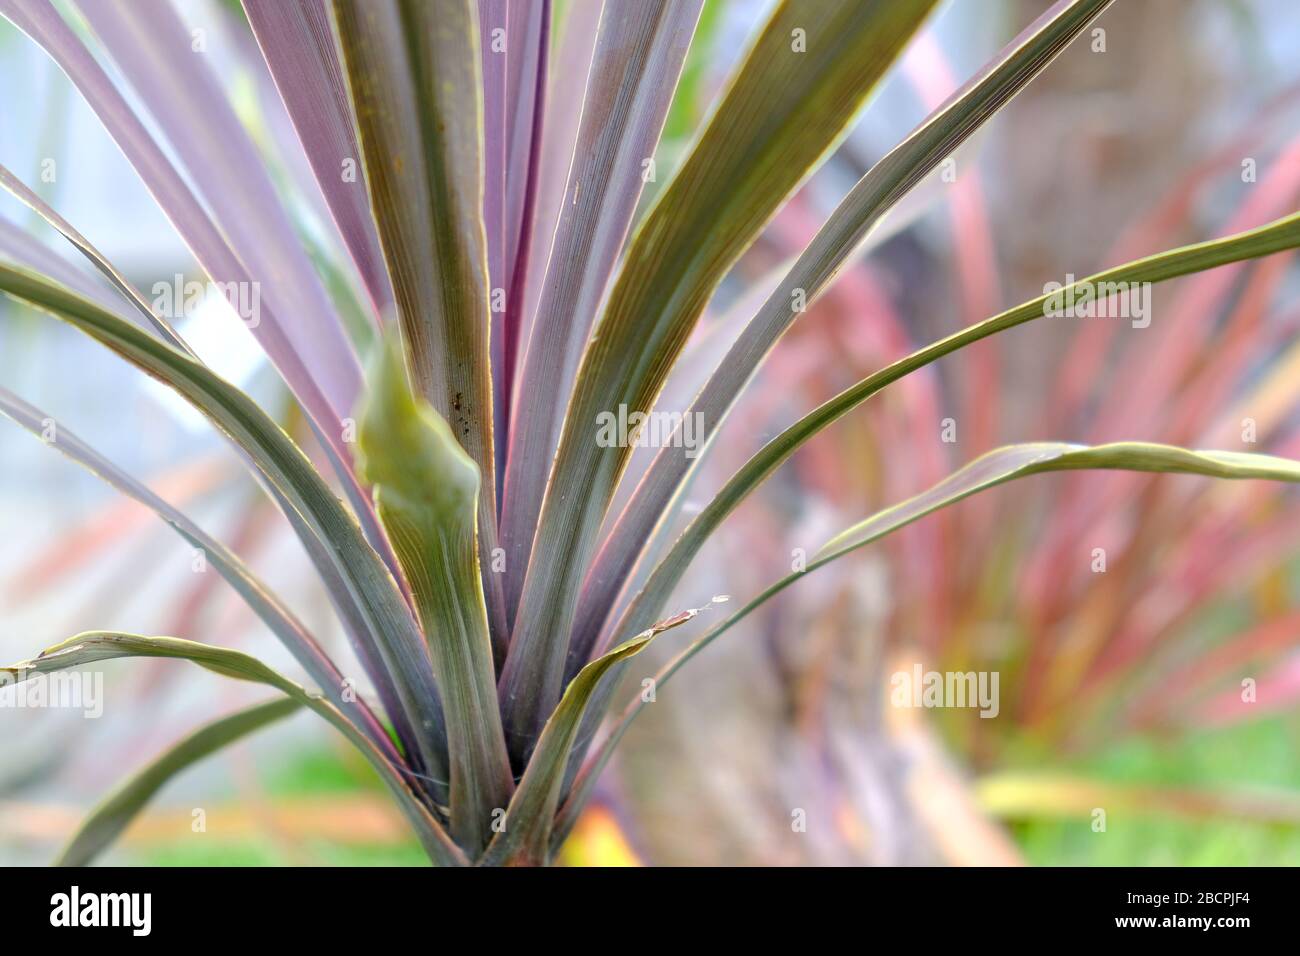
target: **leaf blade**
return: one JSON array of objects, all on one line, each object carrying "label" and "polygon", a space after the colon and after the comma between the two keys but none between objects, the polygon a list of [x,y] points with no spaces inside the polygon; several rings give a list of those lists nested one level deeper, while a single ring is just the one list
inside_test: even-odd
[{"label": "leaf blade", "polygon": [[[1055,58],[1113,0],[1061,0],[1004,48],[1001,55],[967,83],[876,165],[854,186],[748,324],[682,418],[703,423],[702,435],[712,437],[763,360],[803,311],[791,305],[797,291],[804,309],[812,303],[888,211]],[[604,542],[584,586],[569,655],[568,671],[576,670],[596,646],[605,617],[674,498],[705,455],[684,456],[678,442],[670,439],[659,452]]]},{"label": "leaf blade", "polygon": [[[232,551],[206,533],[187,516],[106,458],[60,423],[57,427],[53,447],[122,493],[149,508],[190,544],[203,551],[205,558],[244,600],[342,712],[351,709],[343,697],[345,680],[332,661],[294,614]],[[45,423],[56,420],[0,386],[0,412],[34,435],[41,436]],[[376,744],[396,759],[397,755],[387,734],[364,702],[358,698],[355,703],[359,713],[359,722]]]},{"label": "leaf blade", "polygon": [[[893,382],[968,344],[1044,316],[1049,294],[1044,294],[920,349],[859,381],[804,417],[771,440],[732,477],[682,532],[605,636],[604,642],[615,641],[620,633],[633,633],[656,615],[666,603],[700,548],[731,512],[806,441]],[[1065,288],[1116,282],[1157,282],[1235,262],[1267,255],[1300,246],[1300,212],[1255,229],[1135,260],[1075,282]],[[609,702],[608,692],[602,689],[581,735],[578,751],[586,749]]]},{"label": "leaf blade", "polygon": [[[42,47],[67,74],[132,165],[206,273],[214,281],[248,289],[261,288],[238,253],[104,71],[47,0],[0,0],[0,12]],[[301,404],[369,533],[374,531],[374,519],[359,502],[364,500],[350,466],[350,451],[342,439],[342,418],[349,409],[360,372],[348,341],[339,341],[341,325],[327,303],[321,315],[308,311],[305,322],[286,322],[289,312],[272,282],[251,332]],[[252,255],[251,262],[280,263],[284,254],[293,259],[283,267],[294,271],[298,282],[319,290],[319,283],[301,258],[273,243],[274,248],[265,258]],[[209,185],[219,193],[218,185],[232,170],[217,168]],[[204,112],[179,110],[182,126]],[[371,538],[382,552],[387,546],[378,537]],[[317,293],[309,289],[304,301],[312,301]],[[254,229],[251,243],[264,240]],[[209,158],[201,148],[197,154],[203,162]],[[296,240],[286,237],[287,246],[296,248]],[[356,373],[356,381],[349,381],[349,367]],[[214,106],[229,108],[222,98]],[[238,251],[251,255],[247,245]],[[203,139],[212,131],[202,129]]]},{"label": "leaf blade", "polygon": [[[333,0],[333,14],[379,236],[392,284],[409,366],[416,389],[448,423],[480,469],[485,487],[496,487],[489,323],[488,266],[483,216],[483,128],[477,24],[468,0],[448,0],[437,5],[403,0]],[[503,654],[506,637],[499,576],[483,574],[495,648]],[[479,497],[479,533],[482,553],[490,553],[497,543],[496,493]]]},{"label": "leaf blade", "polygon": [[579,359],[631,223],[644,184],[642,162],[654,152],[664,123],[676,77],[680,74],[701,8],[701,0],[671,0],[630,5],[607,5],[602,14],[587,88],[594,91],[617,90],[616,95],[594,94],[583,110],[566,191],[571,201],[561,204],[520,384],[516,426],[510,431],[500,541],[506,553],[505,592],[507,620],[515,615],[563,414]]},{"label": "leaf blade", "polygon": [[505,829],[497,834],[487,848],[483,861],[485,865],[540,865],[546,861],[555,811],[558,805],[571,747],[577,735],[585,708],[600,681],[612,667],[642,651],[655,634],[648,630],[587,665],[567,687],[558,706],[545,725],[535,750],[505,815]]},{"label": "leaf blade", "polygon": [[458,842],[474,855],[486,846],[493,810],[504,809],[514,788],[500,719],[491,646],[475,536],[477,500],[482,491],[477,466],[459,446],[446,422],[409,388],[398,344],[389,336],[370,376],[371,388],[359,420],[359,468],[373,487],[379,515],[388,531],[412,591],[442,695],[449,750],[451,825]]},{"label": "leaf blade", "polygon": [[425,805],[410,788],[409,782],[340,711],[323,698],[288,680],[256,658],[233,650],[170,637],[149,637],[119,632],[86,632],[45,650],[38,657],[0,669],[9,681],[24,681],[34,676],[117,658],[155,657],[187,660],[220,675],[267,685],[280,691],[293,701],[314,711],[328,721],[362,752],[387,785],[433,859],[446,865],[463,865],[464,857]]},{"label": "leaf blade", "polygon": [[248,458],[262,482],[291,523],[346,619],[360,625],[371,650],[384,665],[371,678],[391,682],[403,715],[414,732],[417,751],[411,757],[422,760],[427,772],[445,780],[445,738],[438,692],[420,632],[388,568],[366,540],[354,517],[347,511],[304,454],[252,399],[201,365],[118,316],[40,276],[0,262],[0,291],[69,323],[170,387],[199,411]]},{"label": "leaf blade", "polygon": [[[927,346],[859,381],[779,434],[748,461],[693,520],[659,564],[612,633],[635,631],[636,621],[653,619],[655,607],[661,607],[706,539],[735,507],[808,439],[889,384],[942,357],[989,336],[1045,316],[1051,294],[1044,294]],[[1300,212],[1256,229],[1184,247],[1130,262],[1079,280],[1065,289],[1119,282],[1156,283],[1187,274],[1300,246]]]},{"label": "leaf blade", "polygon": [[[1093,447],[1056,441],[1005,446],[987,453],[920,494],[865,519],[832,538],[813,555],[805,568],[779,579],[671,659],[653,678],[657,692],[692,658],[766,602],[811,573],[926,516],[986,490],[1030,475],[1069,470],[1115,470],[1197,475],[1232,480],[1258,479],[1300,483],[1300,461],[1260,454],[1216,451],[1195,451],[1156,443],[1122,442]],[[582,769],[557,820],[557,843],[570,831],[607,761],[645,702],[637,698],[623,713],[612,730]]]},{"label": "leaf blade", "polygon": [[392,306],[393,295],[367,201],[362,169],[356,170],[357,181],[346,181],[343,176],[344,162],[359,163],[359,152],[348,104],[346,88],[334,44],[326,0],[242,0],[245,13],[347,251],[355,263],[378,317],[382,319]]},{"label": "leaf blade", "polygon": [[64,867],[86,866],[117,839],[135,817],[171,778],[215,752],[297,711],[301,705],[291,698],[279,698],[234,713],[204,726],[170,748],[116,788],[93,810],[60,852],[53,865]]},{"label": "leaf blade", "polygon": [[[581,364],[537,528],[534,551],[565,556],[566,560],[530,564],[502,680],[507,735],[516,761],[526,755],[559,696],[578,587],[616,485],[626,465],[629,448],[597,446],[592,435],[601,415],[648,410],[709,296],[731,264],[795,186],[832,145],[934,4],[929,0],[806,5],[785,0],[768,21],[688,159],[640,225]],[[811,42],[813,54],[803,58],[793,38],[801,33]]]},{"label": "leaf blade", "polygon": [[78,1],[78,7],[162,130],[213,213],[214,222],[277,316],[297,315],[298,320],[284,326],[288,338],[324,392],[335,415],[320,424],[328,437],[341,430],[334,426],[354,404],[360,388],[360,364],[336,310],[301,245],[261,160],[204,56],[176,56],[176,50],[188,50],[193,39],[172,6],[164,0],[147,0],[125,5]]}]

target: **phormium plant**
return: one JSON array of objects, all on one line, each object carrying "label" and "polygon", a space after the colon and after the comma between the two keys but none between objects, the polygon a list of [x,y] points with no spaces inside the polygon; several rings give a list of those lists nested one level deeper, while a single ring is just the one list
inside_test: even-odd
[{"label": "phormium plant", "polygon": [[[206,726],[118,789],[77,834],[60,859],[81,864],[109,843],[169,776],[229,742],[303,706],[332,722],[373,764],[435,864],[543,864],[566,835],[639,701],[591,749],[627,661],[660,632],[697,616],[666,607],[702,545],[744,498],[808,439],[894,381],[971,343],[1081,301],[1118,302],[1127,290],[1300,245],[1300,217],[1121,265],[995,315],[876,371],[780,433],[738,471],[672,542],[660,540],[704,449],[680,438],[695,424],[706,447],[766,354],[891,208],[1018,92],[1107,7],[1110,0],[1061,0],[859,180],[746,326],[689,408],[676,414],[653,406],[696,321],[731,265],[844,132],[936,4],[935,0],[782,0],[757,34],[694,144],[643,214],[637,207],[703,0],[483,0],[244,0],[245,12],[347,251],[373,326],[351,329],[299,241],[267,173],[192,34],[164,0],[73,4],[136,95],[127,101],[81,37],[48,0],[0,0],[0,11],[58,61],[140,174],[213,283],[257,307],[247,323],[301,406],[332,468],[332,485],[262,407],[207,368],[168,319],[63,218],[5,169],[2,181],[100,269],[116,295],[31,245],[0,265],[0,290],[72,325],[177,392],[231,441],[295,531],[321,579],[375,694],[361,696],[300,622],[227,548],[42,412],[0,391],[5,413],[158,514],[204,554],[293,654],[316,689],[307,690],[243,653],[177,638],[86,632],[8,670],[17,679],[121,656],[176,657],[280,691],[278,698]],[[797,572],[773,584],[688,647],[657,678],[659,688],[701,648],[802,575],[977,491],[1036,472],[1117,469],[1300,481],[1300,464],[1275,457],[1131,443],[1090,446],[1038,443],[994,450],[918,496],[842,532]],[[620,514],[608,514],[639,433],[649,422],[661,447]],[[170,149],[155,141],[133,105],[145,107]]]}]

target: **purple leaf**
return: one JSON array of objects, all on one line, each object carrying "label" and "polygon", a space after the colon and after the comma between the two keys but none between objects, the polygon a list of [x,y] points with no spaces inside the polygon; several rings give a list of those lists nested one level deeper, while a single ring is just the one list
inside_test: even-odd
[{"label": "purple leaf", "polygon": [[643,164],[654,152],[701,8],[701,0],[669,0],[665,2],[607,5],[602,15],[588,87],[591,95],[584,109],[568,179],[568,201],[562,204],[547,272],[520,383],[519,420],[510,437],[502,521],[502,544],[506,551],[506,603],[508,619],[513,620],[558,436],[577,364],[628,231],[644,184]]},{"label": "purple leaf", "polygon": [[272,76],[346,248],[356,266],[379,318],[386,317],[393,306],[392,291],[372,218],[344,80],[336,52],[325,0],[243,0],[245,11]]}]

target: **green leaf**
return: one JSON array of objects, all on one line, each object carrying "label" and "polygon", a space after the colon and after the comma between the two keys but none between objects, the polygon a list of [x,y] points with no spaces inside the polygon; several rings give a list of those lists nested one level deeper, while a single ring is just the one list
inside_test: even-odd
[{"label": "green leaf", "polygon": [[566,767],[586,706],[602,677],[616,664],[632,657],[645,648],[657,632],[652,629],[613,649],[607,654],[585,666],[567,687],[557,708],[545,725],[524,775],[506,812],[503,830],[494,837],[483,859],[484,865],[544,865],[548,860],[548,848],[553,821],[560,799]]},{"label": "green leaf", "polygon": [[[739,336],[682,418],[700,421],[706,440],[717,434],[719,426],[773,346],[831,282],[850,257],[859,253],[864,239],[894,206],[1054,59],[1112,0],[1070,0],[1056,4],[1006,47],[1004,51],[867,172],[842,201]],[[603,624],[644,548],[674,512],[673,501],[705,456],[684,456],[676,440],[665,441],[605,541],[587,576],[569,649],[569,672],[585,663],[596,644]]]},{"label": "green leaf", "polygon": [[[277,637],[333,702],[344,710],[345,678],[303,625],[270,588],[253,574],[232,551],[206,533],[186,515],[151,491],[148,487],[114,464],[59,422],[51,446],[115,488],[150,509],[193,546],[202,550],[207,560]],[[51,417],[0,387],[0,412],[36,436],[42,436],[45,423],[53,421]],[[379,747],[397,757],[396,751],[385,730],[364,702],[358,699],[355,703],[358,721]]]},{"label": "green leaf", "polygon": [[197,762],[271,723],[296,712],[301,705],[297,700],[278,698],[224,717],[197,730],[145,766],[112,792],[85,820],[55,861],[55,866],[85,866],[117,839],[135,817],[170,779]]},{"label": "green leaf", "polygon": [[64,218],[5,167],[0,164],[0,186],[2,186],[55,229],[92,263],[127,301],[137,310],[145,324],[175,348],[193,356],[193,353],[164,317],[157,315],[125,276],[118,270],[79,232]]},{"label": "green leaf", "polygon": [[[636,597],[612,633],[634,633],[659,612],[705,540],[754,488],[765,480],[807,440],[888,385],[942,357],[998,332],[1044,317],[1052,294],[1045,294],[929,345],[863,379],[796,422],[769,442],[736,473],[682,533]],[[1068,285],[1060,294],[1069,295],[1071,290],[1085,287],[1091,290],[1110,283],[1156,283],[1191,273],[1300,246],[1300,212],[1258,228],[1213,241],[1187,246],[1121,265]]]},{"label": "green leaf", "polygon": [[391,336],[385,339],[370,374],[370,391],[360,417],[358,436],[360,474],[373,486],[377,509],[411,588],[442,692],[449,750],[451,827],[459,843],[474,854],[486,845],[493,810],[505,808],[514,787],[497,702],[495,675],[475,537],[476,507],[481,488],[478,468],[457,442],[447,423],[422,399],[416,397],[409,386],[397,342]]},{"label": "green leaf", "polygon": [[389,716],[406,719],[414,730],[419,753],[407,756],[420,762],[425,772],[445,780],[445,739],[440,702],[429,657],[420,632],[388,568],[366,540],[355,518],[343,506],[306,456],[256,402],[200,364],[114,314],[43,277],[0,262],[0,291],[64,320],[166,384],[198,410],[244,453],[298,534],[321,576],[332,586],[331,595],[345,617],[355,616],[385,667],[372,676],[393,681],[403,713]]},{"label": "green leaf", "polygon": [[0,669],[0,680],[6,683],[23,681],[39,675],[117,658],[142,657],[184,659],[224,676],[268,685],[281,691],[293,701],[314,711],[335,726],[369,761],[389,788],[432,859],[443,865],[462,865],[467,861],[426,805],[412,789],[410,780],[375,747],[374,743],[340,711],[319,694],[311,693],[249,655],[227,649],[171,637],[151,637],[115,632],[86,632],[45,650],[36,658]]},{"label": "green leaf", "polygon": [[[448,422],[482,473],[484,488],[495,489],[487,250],[483,218],[483,115],[477,21],[471,0],[334,0],[333,11],[356,120],[367,185],[417,392]],[[499,575],[484,575],[494,633],[505,651],[504,606]],[[479,499],[479,532],[486,554],[496,543],[496,491]]]},{"label": "green leaf", "polygon": [[590,703],[599,688],[617,683],[618,666],[642,651],[659,634],[693,620],[700,611],[694,608],[658,622],[633,638],[586,665],[568,684],[559,704],[546,723],[524,775],[505,816],[505,828],[493,839],[483,859],[485,865],[542,865],[549,862],[549,852],[557,846],[552,839],[556,810],[564,790],[567,771],[573,756],[573,746]]},{"label": "green leaf", "polygon": [[[703,544],[733,510],[805,442],[889,384],[973,342],[1044,316],[1051,295],[1047,293],[927,346],[859,381],[795,423],[770,441],[733,476],[679,536],[608,634],[613,641],[621,633],[634,633],[662,609]],[[1255,229],[1212,241],[1191,245],[1121,265],[1066,286],[1059,295],[1084,286],[1093,289],[1105,282],[1154,283],[1238,261],[1255,258],[1300,246],[1300,212]],[[586,747],[609,702],[611,682],[599,694],[581,738],[579,752]]]},{"label": "green leaf", "polygon": [[638,228],[580,366],[532,549],[543,558],[530,564],[503,677],[506,732],[514,758],[525,756],[559,696],[577,592],[614,490],[628,462],[630,448],[599,446],[595,439],[601,413],[648,411],[710,296],[726,272],[794,188],[834,144],[933,6],[932,0],[860,0],[850,3],[784,1],[763,28],[687,160]]},{"label": "green leaf", "polygon": [[[658,692],[693,657],[767,601],[812,572],[923,517],[991,487],[1034,474],[1068,470],[1116,470],[1199,475],[1227,479],[1260,479],[1300,483],[1300,462],[1268,455],[1221,451],[1195,451],[1154,443],[1125,442],[1094,446],[1055,442],[1044,442],[1006,446],[987,453],[920,494],[868,518],[837,535],[816,552],[803,571],[792,573],[777,581],[675,656],[653,679]],[[644,703],[639,698],[626,709],[600,747],[580,772],[557,822],[556,843],[570,831],[608,759]]]}]

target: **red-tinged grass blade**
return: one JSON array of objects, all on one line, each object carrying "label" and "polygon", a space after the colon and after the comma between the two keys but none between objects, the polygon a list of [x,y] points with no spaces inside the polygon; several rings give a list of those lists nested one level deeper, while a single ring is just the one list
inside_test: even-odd
[{"label": "red-tinged grass blade", "polygon": [[[960,308],[959,325],[967,325],[995,312],[1005,301],[1001,287],[988,207],[978,163],[970,162],[962,168],[954,183],[946,183],[951,259],[955,269]],[[1000,405],[985,398],[1001,393],[1002,361],[998,342],[985,342],[972,347],[965,358],[958,383],[964,443],[977,450],[989,449],[997,443]],[[922,35],[901,63],[902,71],[930,111],[939,109],[954,96],[959,85],[934,35]],[[963,511],[963,522],[955,531],[962,538],[983,538],[993,517],[989,506],[982,502]],[[1037,36],[1036,30],[1072,13],[1072,5],[1061,1],[1019,37],[1020,41]],[[935,603],[955,604],[960,598],[935,593]],[[1026,75],[1026,84],[1034,74]]]},{"label": "red-tinged grass blade", "polygon": [[[1177,327],[1156,328],[1127,351],[1116,373],[1116,390],[1129,392],[1138,387],[1151,398],[1151,406],[1131,407],[1116,400],[1112,391],[1102,397],[1102,404],[1088,434],[1093,441],[1104,440],[1132,427],[1148,433],[1159,425],[1159,415],[1155,410],[1168,408],[1168,396],[1189,373],[1203,362],[1203,355],[1216,327],[1214,320],[1223,304],[1229,300],[1243,267],[1200,277],[1181,292],[1169,311],[1184,317]],[[1282,154],[1230,220],[1228,228],[1235,230],[1250,228],[1294,208],[1300,191],[1300,135],[1290,141]],[[1043,542],[1059,542],[1066,536],[1073,538],[1105,502],[1096,502],[1093,509],[1079,507],[1052,517]],[[1114,491],[1124,491],[1123,482]]]},{"label": "red-tinged grass blade", "polygon": [[410,586],[443,696],[450,767],[450,825],[458,844],[474,857],[487,845],[494,812],[504,810],[514,788],[496,697],[495,674],[475,538],[477,498],[482,492],[477,466],[459,446],[447,425],[428,404],[411,392],[398,342],[387,338],[371,371],[367,399],[359,419],[359,467],[373,487],[380,518],[387,529]]},{"label": "red-tinged grass blade", "polygon": [[[1280,92],[1252,116],[1249,125],[1183,174],[1152,208],[1123,230],[1105,261],[1126,261],[1166,244],[1191,217],[1191,208],[1205,185],[1230,168],[1238,171],[1242,156],[1256,155],[1279,126],[1278,112],[1293,105],[1300,96],[1300,83]],[[1101,375],[1116,329],[1109,323],[1088,323],[1080,328],[1068,350],[1072,360],[1057,379],[1053,400],[1045,404],[1043,424],[1037,431],[1044,434],[1059,433],[1082,412],[1094,384]]]},{"label": "red-tinged grass blade", "polygon": [[1266,715],[1284,712],[1294,707],[1296,701],[1300,696],[1300,659],[1287,655],[1270,670],[1263,673],[1249,685],[1240,684],[1221,693],[1199,708],[1194,722],[1202,725],[1218,727],[1261,718]]},{"label": "red-tinged grass blade", "polygon": [[[1239,546],[1225,549],[1222,542],[1195,536],[1198,523],[1214,517],[1221,535],[1241,525],[1240,506],[1225,516],[1222,509],[1209,510],[1190,489],[1176,489],[1141,476],[1117,475],[1106,481],[1071,484],[1068,509],[1105,516],[1128,507],[1134,511],[1134,524],[1125,548],[1112,552],[1112,560],[1121,562],[1182,539],[1185,544],[1173,550],[1201,569],[1197,581],[1184,595],[1207,599],[1238,576],[1223,556],[1229,554],[1238,561],[1247,556]],[[1203,431],[1198,423],[1214,419],[1211,410],[1231,408],[1229,400],[1258,356],[1276,351],[1276,342],[1291,336],[1285,322],[1259,329],[1263,315],[1294,255],[1278,255],[1254,266],[1215,346],[1199,363],[1193,384],[1175,393],[1165,404],[1177,410],[1152,437],[1172,444],[1240,442],[1241,416],[1237,416],[1228,430]],[[1036,693],[1026,695],[1025,720],[1038,717],[1036,692],[1039,685],[1056,701],[1077,700],[1100,689],[1094,677],[1122,669],[1150,648],[1151,633],[1142,626],[1144,616],[1121,608],[1104,609],[1106,601],[1137,595],[1096,586],[1077,596],[1060,587],[1044,590],[1043,575],[1035,575],[1022,593],[1039,600],[1038,611],[1071,607],[1071,614],[1083,619],[1114,621],[1069,641],[1069,653],[1057,655],[1050,671],[1044,660],[1052,642],[1035,645],[1030,655]],[[1274,520],[1268,529],[1252,536],[1251,549],[1266,544],[1288,523]],[[1197,305],[1182,294],[1177,314],[1190,317]],[[1167,594],[1162,609],[1171,612],[1185,602]],[[1263,445],[1274,454],[1288,454],[1284,446]],[[1265,505],[1264,495],[1250,496],[1254,507]],[[1260,435],[1268,442],[1270,430],[1262,419]],[[1064,560],[1063,547],[1055,556]]]},{"label": "red-tinged grass blade", "polygon": [[515,616],[551,463],[577,365],[629,229],[645,182],[645,161],[652,161],[671,97],[700,13],[701,0],[649,0],[637,5],[606,5],[598,34],[588,87],[592,94],[583,111],[566,194],[570,199],[561,205],[538,310],[533,322],[509,443],[500,540],[506,553],[505,594],[508,621]]},{"label": "red-tinged grass blade", "polygon": [[[1111,1],[1107,0],[1062,0],[1003,49],[1002,53],[879,162],[855,185],[743,332],[683,418],[702,417],[704,436],[709,440],[770,350],[809,304],[823,291],[870,231],[890,209],[1050,63]],[[685,456],[680,441],[668,440],[607,538],[592,568],[569,650],[569,672],[581,666],[596,646],[607,614],[638,558],[688,476],[702,458]]]},{"label": "red-tinged grass blade", "polygon": [[39,276],[0,263],[0,290],[72,325],[178,392],[240,450],[296,531],[347,625],[356,626],[375,658],[385,665],[370,676],[378,683],[391,679],[415,744],[407,758],[420,762],[432,777],[445,781],[445,742],[440,701],[422,636],[389,569],[367,542],[358,525],[300,449],[252,399],[182,353],[177,352],[139,328]]},{"label": "red-tinged grass blade", "polygon": [[[1116,470],[1197,475],[1226,479],[1259,479],[1300,484],[1300,461],[1265,455],[1215,451],[1198,451],[1134,441],[1092,447],[1053,441],[1001,447],[979,458],[926,491],[898,505],[878,513],[839,534],[811,556],[806,568],[781,578],[673,658],[654,678],[657,695],[662,693],[666,683],[688,661],[763,604],[809,574],[932,513],[994,486],[1035,474],[1073,470]],[[580,772],[560,817],[556,835],[562,841],[578,815],[604,765],[644,703],[640,698],[627,708],[612,731]]]},{"label": "red-tinged grass blade", "polygon": [[[280,317],[296,316],[295,322],[285,324],[288,336],[328,398],[336,420],[348,415],[360,391],[360,366],[337,313],[301,244],[259,156],[204,56],[194,54],[192,34],[167,0],[140,0],[126,5],[82,1],[77,5],[170,142],[207,204],[217,225],[273,312]],[[327,436],[339,430],[322,421]]]},{"label": "red-tinged grass blade", "polygon": [[[390,790],[433,861],[442,865],[463,865],[466,860],[428,808],[411,787],[411,783],[336,706],[287,679],[257,659],[240,652],[171,637],[151,637],[115,632],[86,632],[43,651],[39,657],[0,669],[0,680],[9,683],[70,668],[80,667],[110,659],[148,657],[188,660],[220,675],[272,686],[298,705],[304,706],[326,719],[360,750]],[[120,832],[153,792],[131,791],[128,783],[128,791],[144,798],[138,802],[130,800],[108,804],[108,816],[103,809],[91,818],[91,829],[75,837],[69,850],[76,850],[75,856],[68,853],[59,861],[66,865],[86,862]]]},{"label": "red-tinged grass blade", "polygon": [[[1149,328],[1127,351],[1114,374],[1115,388],[1101,396],[1100,407],[1086,434],[1092,442],[1106,441],[1135,429],[1151,436],[1162,424],[1153,409],[1168,409],[1170,392],[1202,363],[1206,344],[1216,326],[1215,317],[1232,294],[1244,265],[1197,278],[1186,285],[1166,311],[1180,318],[1175,326]],[[1059,565],[1060,556],[1097,517],[1111,508],[1110,502],[1133,492],[1133,476],[1117,476],[1084,488],[1076,479],[1064,497],[1071,504],[1048,514],[1032,559],[1026,563],[1024,586],[1039,598],[1040,607],[1048,614],[1055,612],[1060,596],[1044,570]],[[1251,190],[1244,205],[1231,217],[1229,229],[1247,229],[1294,207],[1300,187],[1300,137],[1292,137],[1285,150],[1286,159],[1273,164],[1264,179]],[[1151,400],[1138,405],[1115,401],[1115,393],[1131,394],[1137,388]]]},{"label": "red-tinged grass blade", "polygon": [[[482,107],[477,25],[470,2],[454,0],[431,4],[413,0],[335,0],[333,12],[358,130],[372,207],[393,287],[412,380],[418,391],[450,425],[457,439],[479,467],[484,487],[495,489],[488,274],[482,210]],[[500,577],[485,569],[483,579],[495,652],[503,655],[506,641]],[[479,553],[489,556],[496,545],[496,495],[479,495]]]},{"label": "red-tinged grass blade", "polygon": [[[345,699],[346,685],[344,677],[301,622],[266,585],[249,570],[236,554],[209,535],[183,513],[103,456],[61,424],[56,424],[50,444],[53,448],[99,477],[114,488],[156,514],[192,546],[201,550],[206,560],[230,585],[289,651],[331,702],[345,712],[355,712],[356,722],[391,760],[399,757],[387,733],[365,703],[358,698],[353,705]],[[34,435],[41,436],[52,418],[0,387],[0,412]],[[358,654],[364,656],[365,647],[357,647]]]},{"label": "red-tinged grass blade", "polygon": [[327,0],[242,0],[253,31],[338,231],[361,277],[378,320],[387,317],[393,305],[393,296],[372,218],[344,80],[334,44]]},{"label": "red-tinged grass blade", "polygon": [[[1294,541],[1300,529],[1300,508],[1279,513],[1270,504],[1271,494],[1233,495],[1230,506],[1222,507],[1226,495],[1211,495],[1207,488],[1198,496],[1183,496],[1168,488],[1159,499],[1171,497],[1180,503],[1170,509],[1170,526],[1138,529],[1145,538],[1166,542],[1181,560],[1163,568],[1155,586],[1142,589],[1137,605],[1110,612],[1115,623],[1096,634],[1082,634],[1059,653],[1032,656],[1020,702],[1021,720],[1040,729],[1078,730],[1076,715],[1094,708],[1100,713],[1117,692],[1130,696],[1137,663],[1183,656],[1175,647],[1204,609],[1237,595],[1271,575],[1294,553]],[[1151,718],[1173,719],[1168,701],[1181,699],[1215,675],[1231,674],[1234,662],[1240,665],[1254,648],[1263,649],[1280,638],[1273,625],[1291,619],[1287,616],[1265,621],[1257,630],[1205,651],[1171,676],[1161,673],[1156,681],[1142,680],[1144,706],[1130,708],[1130,714],[1112,714],[1110,719],[1143,725]],[[1104,601],[1105,591],[1090,589],[1073,612],[1087,620],[1103,620],[1096,607]],[[1127,552],[1140,555],[1151,548],[1140,540],[1128,545]],[[1278,453],[1290,458],[1300,447],[1280,448]],[[1123,552],[1113,556],[1121,563],[1125,560]],[[1256,613],[1282,613],[1265,608]]]},{"label": "red-tinged grass blade", "polygon": [[[1126,389],[1140,385],[1161,407],[1187,374],[1203,361],[1203,354],[1216,332],[1213,320],[1220,307],[1231,300],[1237,275],[1245,266],[1199,278],[1189,285],[1172,307],[1174,312],[1194,317],[1196,321],[1187,321],[1187,329],[1159,328],[1126,353],[1117,373],[1117,387]],[[1300,196],[1300,135],[1289,142],[1271,170],[1251,192],[1242,206],[1229,220],[1228,228],[1234,230],[1251,228],[1294,209]],[[1128,426],[1146,429],[1156,427],[1160,417],[1145,408],[1125,409],[1108,393],[1091,430],[1092,435],[1101,436]],[[1161,360],[1153,365],[1152,359],[1157,356]]]},{"label": "red-tinged grass blade", "polygon": [[601,447],[596,440],[601,415],[648,411],[707,301],[726,272],[790,193],[835,143],[934,5],[930,0],[869,0],[848,4],[788,1],[780,4],[760,34],[688,158],[637,229],[580,366],[538,526],[519,611],[502,680],[505,725],[514,761],[523,761],[559,697],[577,593],[612,496],[629,458],[628,447]]},{"label": "red-tinged grass blade", "polygon": [[1240,699],[1241,685],[1235,680],[1245,673],[1244,668],[1285,652],[1293,646],[1300,623],[1300,612],[1292,612],[1261,623],[1232,636],[1188,662],[1160,676],[1158,685],[1148,687],[1147,693],[1135,698],[1129,708],[1129,720],[1140,728],[1147,729],[1173,723],[1179,713],[1186,713],[1193,698],[1205,692],[1206,688],[1217,684],[1222,687],[1225,677],[1231,678]]}]

